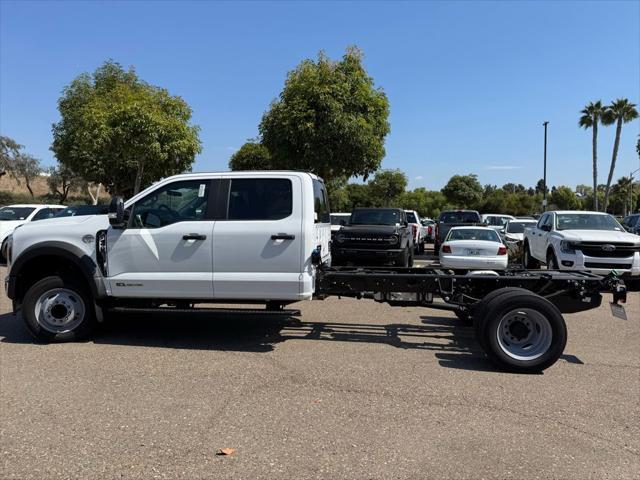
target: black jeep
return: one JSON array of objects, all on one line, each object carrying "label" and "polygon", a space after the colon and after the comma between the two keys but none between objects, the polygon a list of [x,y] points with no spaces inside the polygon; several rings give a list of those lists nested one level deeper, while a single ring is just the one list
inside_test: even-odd
[{"label": "black jeep", "polygon": [[344,265],[349,263],[370,265],[392,263],[397,266],[408,267],[413,265],[413,236],[408,224],[405,212],[401,209],[389,208],[357,208],[352,213],[348,225],[343,226],[335,235],[332,242],[332,265]]}]

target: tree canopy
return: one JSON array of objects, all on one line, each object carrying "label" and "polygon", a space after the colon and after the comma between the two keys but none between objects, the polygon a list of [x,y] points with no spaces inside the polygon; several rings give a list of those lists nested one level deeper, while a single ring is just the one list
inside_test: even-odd
[{"label": "tree canopy", "polygon": [[483,189],[475,174],[471,174],[467,175],[453,175],[442,190],[442,192],[452,203],[461,208],[468,208],[479,202],[483,194]]},{"label": "tree canopy", "polygon": [[389,102],[384,92],[374,86],[373,80],[367,73],[362,63],[362,52],[354,47],[350,47],[340,61],[331,61],[322,51],[316,60],[306,59],[288,74],[283,91],[264,115],[259,126],[262,144],[270,151],[272,168],[306,170],[318,174],[327,181],[338,179],[347,179],[353,176],[368,176],[377,170],[385,154],[384,141],[390,129],[388,120]]},{"label": "tree canopy", "polygon": [[189,169],[201,147],[198,135],[199,127],[190,124],[192,110],[182,98],[170,95],[165,89],[151,85],[139,79],[133,68],[125,70],[116,62],[107,61],[92,74],[81,74],[66,87],[58,103],[61,118],[59,122],[53,125],[53,143],[51,148],[60,163],[90,181],[104,183],[111,193],[126,194],[137,192],[140,188],[166,176],[183,172]]},{"label": "tree canopy", "polygon": [[232,170],[267,170],[272,169],[271,160],[271,156],[268,149],[260,143],[254,140],[250,140],[240,147],[241,148],[232,155],[229,162],[229,168]]}]

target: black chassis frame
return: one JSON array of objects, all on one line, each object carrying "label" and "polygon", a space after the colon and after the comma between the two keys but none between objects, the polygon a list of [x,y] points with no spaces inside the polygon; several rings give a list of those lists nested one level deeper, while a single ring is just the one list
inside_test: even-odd
[{"label": "black chassis frame", "polygon": [[[329,267],[321,266],[318,270],[316,278],[316,298],[322,299],[328,296],[339,296],[361,298],[370,298],[396,306],[422,306],[441,309],[467,311],[471,310],[491,291],[506,287],[520,287],[545,298],[555,305],[562,313],[573,313],[596,308],[602,303],[602,293],[612,293],[614,303],[626,302],[626,287],[623,281],[614,275],[604,277],[585,272],[512,269],[497,274],[480,272],[463,275],[451,274],[443,270],[424,268]],[[434,302],[434,297],[440,297],[444,302]]]}]

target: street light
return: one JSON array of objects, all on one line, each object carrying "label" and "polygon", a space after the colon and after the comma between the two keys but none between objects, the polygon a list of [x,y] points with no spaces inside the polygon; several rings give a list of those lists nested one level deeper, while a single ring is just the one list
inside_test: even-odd
[{"label": "street light", "polygon": [[640,168],[634,171],[630,172],[630,179],[629,200],[629,214],[633,214],[633,191],[634,175],[639,172],[640,172]]},{"label": "street light", "polygon": [[544,161],[543,184],[543,196],[542,211],[545,212],[547,205],[547,146],[547,127],[550,121],[546,121],[543,123],[544,129]]}]

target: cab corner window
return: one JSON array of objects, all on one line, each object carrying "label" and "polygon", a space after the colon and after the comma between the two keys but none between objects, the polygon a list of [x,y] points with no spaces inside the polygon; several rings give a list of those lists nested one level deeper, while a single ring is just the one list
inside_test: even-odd
[{"label": "cab corner window", "polygon": [[227,220],[280,220],[292,215],[293,200],[292,183],[289,179],[267,178],[257,178],[253,179],[232,179],[229,192]]},{"label": "cab corner window", "polygon": [[209,193],[210,180],[193,180],[172,183],[162,187],[136,202],[133,207],[131,215],[131,228],[157,228],[183,221],[197,221],[205,219]]},{"label": "cab corner window", "polygon": [[328,200],[326,190],[324,185],[321,181],[315,179],[313,180],[314,198],[315,223],[330,223],[330,212]]}]

